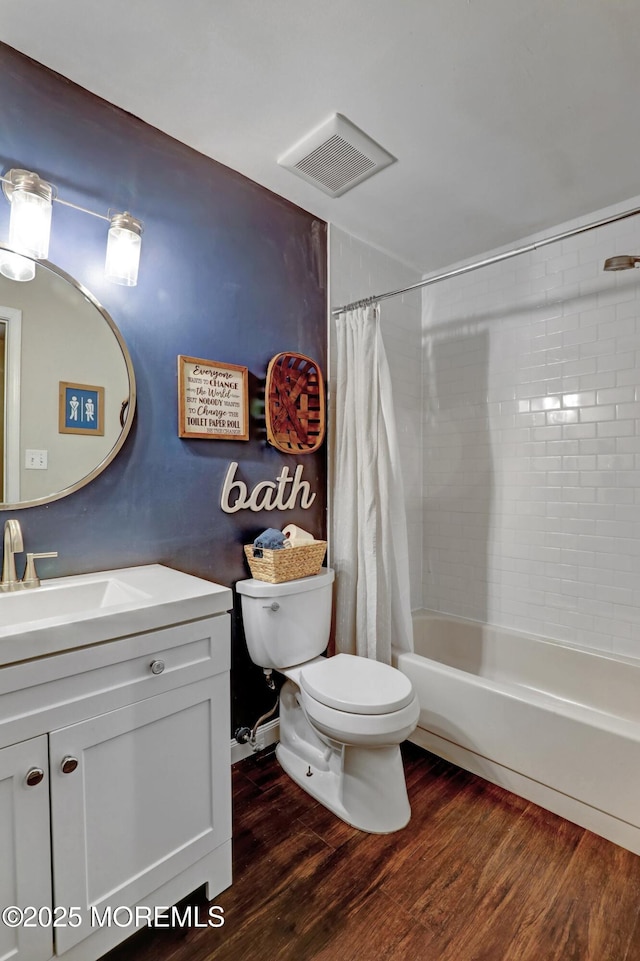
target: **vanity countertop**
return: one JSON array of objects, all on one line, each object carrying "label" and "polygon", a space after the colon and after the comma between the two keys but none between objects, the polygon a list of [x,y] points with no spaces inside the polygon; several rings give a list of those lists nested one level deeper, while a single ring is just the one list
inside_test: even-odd
[{"label": "vanity countertop", "polygon": [[232,591],[228,588],[158,564],[154,564],[43,580],[40,587],[0,595],[0,667],[13,663],[63,652],[177,624],[225,613],[233,607]]}]

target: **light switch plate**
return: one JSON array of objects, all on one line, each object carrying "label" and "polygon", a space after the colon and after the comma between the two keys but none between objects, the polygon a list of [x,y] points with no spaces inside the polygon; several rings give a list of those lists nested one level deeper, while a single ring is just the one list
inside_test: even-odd
[{"label": "light switch plate", "polygon": [[35,450],[27,449],[25,452],[25,469],[44,470],[48,468],[48,450]]}]

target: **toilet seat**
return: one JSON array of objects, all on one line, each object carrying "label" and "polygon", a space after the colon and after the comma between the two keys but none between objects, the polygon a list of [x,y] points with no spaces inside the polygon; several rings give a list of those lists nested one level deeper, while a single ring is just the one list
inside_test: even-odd
[{"label": "toilet seat", "polygon": [[409,736],[415,728],[419,717],[420,707],[417,696],[413,693],[410,702],[399,710],[388,713],[369,714],[345,712],[323,704],[300,688],[299,693],[301,707],[316,731],[341,744],[372,746],[399,744]]},{"label": "toilet seat", "polygon": [[406,708],[414,699],[414,692],[409,678],[393,667],[370,659],[346,654],[338,654],[332,657],[320,659],[301,669],[299,677],[299,686],[304,693],[320,704],[347,714],[364,715],[388,715]]}]

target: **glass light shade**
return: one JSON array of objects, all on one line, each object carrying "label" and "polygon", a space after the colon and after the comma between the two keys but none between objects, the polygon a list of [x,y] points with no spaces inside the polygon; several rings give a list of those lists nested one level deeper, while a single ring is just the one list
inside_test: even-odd
[{"label": "glass light shade", "polygon": [[35,276],[36,266],[33,260],[7,250],[2,249],[0,252],[0,274],[11,280],[25,282],[33,280]]},{"label": "glass light shade", "polygon": [[9,245],[16,251],[37,259],[46,259],[48,255],[52,208],[52,187],[34,174],[27,174],[15,177],[10,197],[11,209],[9,232]]},{"label": "glass light shade", "polygon": [[113,215],[108,235],[105,268],[105,276],[112,282],[127,286],[133,286],[137,285],[141,245],[142,224],[130,215],[126,213]]}]

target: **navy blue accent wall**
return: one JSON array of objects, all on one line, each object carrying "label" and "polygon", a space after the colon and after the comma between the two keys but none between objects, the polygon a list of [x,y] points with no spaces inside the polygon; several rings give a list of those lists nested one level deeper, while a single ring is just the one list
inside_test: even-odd
[{"label": "navy blue accent wall", "polygon": [[[288,349],[308,354],[326,370],[326,224],[230,169],[207,158],[0,43],[0,157],[2,172],[14,166],[34,170],[57,186],[60,197],[102,213],[126,209],[145,223],[138,287],[113,286],[102,278],[108,224],[58,204],[54,206],[50,259],[87,286],[110,313],[130,348],[139,396],[135,424],[121,452],[105,472],[81,491],[45,506],[0,514],[20,517],[27,551],[59,550],[59,559],[40,564],[43,577],[159,562],[228,586],[248,575],[241,548],[265,528],[294,522],[323,537],[326,530],[326,447],[315,454],[297,457],[281,454],[267,444],[261,408],[267,363],[274,354]],[[252,415],[249,442],[177,438],[177,354],[248,366]],[[230,461],[239,461],[239,474],[250,487],[261,480],[275,480],[283,465],[304,464],[304,476],[317,496],[310,510],[223,513],[219,494]],[[232,692],[233,724],[252,724],[273,699],[264,689],[261,672],[249,663],[237,615],[234,619]],[[7,240],[9,206],[0,195],[0,239]]]}]

